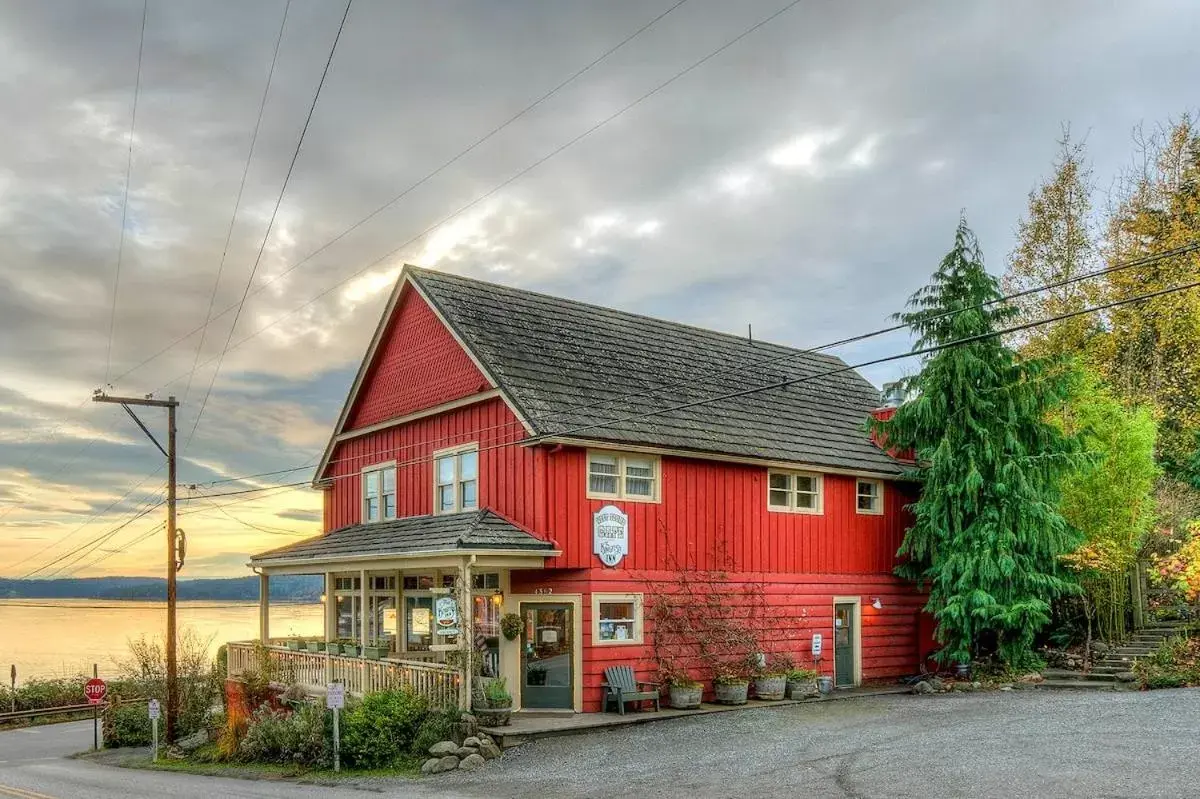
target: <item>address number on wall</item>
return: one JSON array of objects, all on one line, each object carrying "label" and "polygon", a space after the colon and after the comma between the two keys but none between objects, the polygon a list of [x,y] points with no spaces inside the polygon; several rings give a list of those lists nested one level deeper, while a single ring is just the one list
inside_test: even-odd
[{"label": "address number on wall", "polygon": [[553,594],[553,588],[534,588],[534,595],[546,595]]}]

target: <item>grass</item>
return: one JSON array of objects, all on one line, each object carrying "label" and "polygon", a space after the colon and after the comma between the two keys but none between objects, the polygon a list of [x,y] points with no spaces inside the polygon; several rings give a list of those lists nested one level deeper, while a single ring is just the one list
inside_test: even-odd
[{"label": "grass", "polygon": [[369,780],[393,779],[406,780],[419,776],[421,761],[415,758],[390,769],[342,769],[339,773],[329,769],[317,769],[294,765],[250,763],[207,762],[194,759],[178,760],[160,756],[157,763],[145,749],[94,752],[81,753],[78,758],[116,767],[254,780],[268,780],[315,784],[338,784]]}]

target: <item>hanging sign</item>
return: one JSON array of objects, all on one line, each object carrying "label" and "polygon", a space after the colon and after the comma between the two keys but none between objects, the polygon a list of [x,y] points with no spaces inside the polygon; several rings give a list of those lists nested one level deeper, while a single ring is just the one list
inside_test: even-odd
[{"label": "hanging sign", "polygon": [[629,537],[629,524],[628,515],[615,506],[607,505],[595,512],[593,523],[593,536],[594,552],[607,567],[616,567],[628,553]]},{"label": "hanging sign", "polygon": [[456,599],[450,596],[436,598],[434,605],[434,611],[437,634],[443,636],[453,636],[459,634],[459,627],[458,607]]}]

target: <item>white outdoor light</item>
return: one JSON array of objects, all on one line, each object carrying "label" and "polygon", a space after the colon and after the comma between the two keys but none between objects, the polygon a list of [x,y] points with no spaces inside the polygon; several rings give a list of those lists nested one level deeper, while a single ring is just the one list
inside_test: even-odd
[{"label": "white outdoor light", "polygon": [[877,610],[882,609],[882,603],[880,597],[873,598],[872,607]]}]

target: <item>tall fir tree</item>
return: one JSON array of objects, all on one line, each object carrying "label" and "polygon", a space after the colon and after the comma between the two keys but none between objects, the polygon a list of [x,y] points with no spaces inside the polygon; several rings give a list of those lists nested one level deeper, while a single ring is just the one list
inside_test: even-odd
[{"label": "tall fir tree", "polygon": [[[1091,202],[1092,174],[1081,143],[1073,142],[1069,130],[1064,130],[1051,177],[1030,193],[1027,215],[1019,222],[1016,246],[1009,257],[1008,267],[1001,283],[1005,293],[1011,294],[1074,278],[1096,267],[1098,257]],[[1016,340],[1023,352],[1034,355],[1070,354],[1080,358],[1090,351],[1095,337],[1101,332],[1100,320],[1093,315],[1081,315],[1019,333]],[[1016,298],[1012,303],[1017,310],[1016,321],[1029,322],[1078,311],[1096,302],[1099,294],[1097,281],[1085,280]]]},{"label": "tall fir tree", "polygon": [[[1114,309],[1110,316],[1103,371],[1109,384],[1130,404],[1148,404],[1156,409],[1159,423],[1158,455],[1169,472],[1189,480],[1188,463],[1200,448],[1200,291],[1185,291]],[[1200,240],[1200,137],[1195,120],[1186,116],[1142,142],[1145,167],[1129,181],[1124,198],[1110,218],[1107,249],[1113,262],[1122,262],[1171,249]],[[1108,275],[1106,290],[1111,300],[1141,294],[1200,279],[1200,253],[1195,252]]]},{"label": "tall fir tree", "polygon": [[991,648],[1012,668],[1028,668],[1038,663],[1032,647],[1037,632],[1050,621],[1050,601],[1079,589],[1059,561],[1080,544],[1080,535],[1068,526],[1057,509],[1061,476],[1076,463],[1077,444],[1048,420],[1050,410],[1063,404],[1070,391],[1068,375],[1045,360],[1022,360],[994,334],[1019,313],[1011,305],[996,302],[1001,296],[997,282],[984,268],[977,241],[963,220],[956,231],[954,247],[944,258],[928,285],[910,298],[908,312],[897,315],[915,333],[917,350],[976,336],[988,337],[935,352],[924,360],[920,373],[905,381],[911,399],[900,406],[891,420],[873,423],[877,435],[891,446],[913,450],[920,465],[921,497],[912,507],[915,519],[902,544],[900,574],[917,580],[929,589],[928,609],[935,617],[943,662],[964,662]]}]

